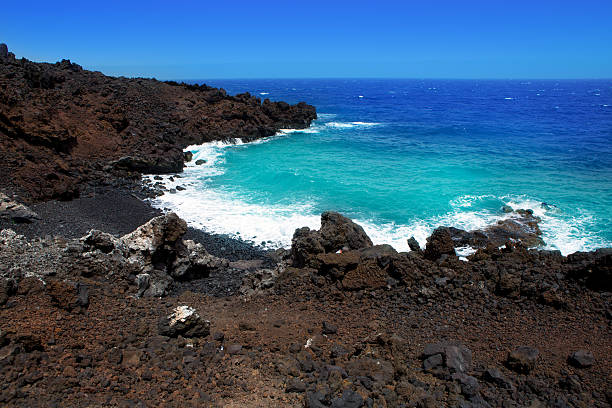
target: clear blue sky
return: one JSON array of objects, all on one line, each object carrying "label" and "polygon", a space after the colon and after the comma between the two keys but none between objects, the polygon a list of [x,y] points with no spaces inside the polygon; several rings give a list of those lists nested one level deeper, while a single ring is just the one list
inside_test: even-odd
[{"label": "clear blue sky", "polygon": [[52,61],[68,58],[86,67],[114,75],[153,76],[162,79],[341,77],[472,78],[612,78],[612,0],[600,1],[537,0],[369,1],[291,1],[186,1],[176,0],[156,1],[29,1],[7,0],[1,6],[0,42],[6,42],[16,55],[38,61]]}]

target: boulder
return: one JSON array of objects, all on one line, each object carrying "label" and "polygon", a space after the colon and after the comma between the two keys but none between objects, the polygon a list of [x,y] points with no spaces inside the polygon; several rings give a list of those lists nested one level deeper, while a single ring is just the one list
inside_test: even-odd
[{"label": "boulder", "polygon": [[184,161],[185,162],[190,162],[193,158],[193,153],[191,151],[187,151],[183,153]]},{"label": "boulder", "polygon": [[186,337],[205,337],[209,335],[210,331],[210,321],[202,319],[196,311],[196,310],[188,306],[185,305],[176,307],[170,315],[161,318],[158,324],[159,334],[165,336],[172,337],[176,337],[179,335]]},{"label": "boulder", "polygon": [[420,252],[421,250],[420,246],[417,240],[413,237],[412,237],[407,240],[407,242],[409,247],[411,251],[413,251]]},{"label": "boulder", "polygon": [[499,387],[510,390],[514,389],[512,382],[506,378],[500,370],[496,368],[488,368],[483,374],[483,379],[488,382],[494,384]]},{"label": "boulder", "polygon": [[[332,256],[340,251],[345,252],[372,247],[372,243],[362,227],[337,212],[326,212],[321,215],[321,227],[320,231],[310,230],[307,226],[296,230],[292,239],[291,257],[293,266],[300,268],[307,266],[319,269],[323,264],[327,264],[326,271],[333,270],[332,272],[338,280],[347,270],[343,267],[338,268],[332,264],[351,262],[356,255],[352,258]],[[329,256],[319,259],[322,254],[330,254]]]},{"label": "boulder", "polygon": [[586,368],[591,367],[594,363],[594,358],[593,354],[589,351],[585,350],[577,350],[571,354],[568,358],[568,362],[573,366],[579,368]]},{"label": "boulder", "polygon": [[440,227],[433,231],[431,236],[427,238],[427,242],[424,254],[427,259],[434,261],[438,260],[443,255],[455,255],[454,244],[448,227]]},{"label": "boulder", "polygon": [[442,365],[453,372],[464,373],[470,370],[472,359],[472,354],[469,349],[458,342],[439,342],[441,343],[429,344],[425,346],[422,356],[424,360],[424,368],[428,370]]},{"label": "boulder", "polygon": [[212,271],[228,267],[230,263],[225,259],[219,258],[209,254],[202,245],[191,240],[184,240],[182,246],[178,247],[176,257],[170,268],[170,275],[174,278],[180,280],[192,279],[208,277]]},{"label": "boulder", "polygon": [[390,276],[401,281],[406,285],[410,285],[416,282],[420,282],[423,278],[423,262],[419,254],[412,252],[408,253],[401,253],[391,258],[391,262],[387,270]]},{"label": "boulder", "polygon": [[478,380],[474,377],[459,372],[452,375],[452,379],[458,382],[461,388],[461,391],[463,395],[469,398],[474,396],[479,393],[480,387]]},{"label": "boulder", "polygon": [[6,195],[0,192],[0,219],[5,219],[10,220],[16,223],[30,223],[41,218],[33,211],[26,206],[17,202]]},{"label": "boulder", "polygon": [[129,251],[140,256],[144,254],[152,255],[163,246],[170,246],[176,243],[187,232],[187,224],[174,213],[155,217],[145,224],[139,227],[134,231],[121,237],[121,241]]},{"label": "boulder", "polygon": [[137,156],[125,156],[109,163],[114,169],[132,171],[143,173],[156,173],[160,174],[179,173],[183,171],[184,161],[184,156],[182,151],[178,147],[166,152],[163,155],[147,157]]},{"label": "boulder", "polygon": [[8,58],[8,48],[6,44],[2,43],[0,43],[0,59],[4,59]]},{"label": "boulder", "polygon": [[539,355],[539,351],[534,348],[526,346],[521,346],[509,353],[506,361],[506,365],[511,369],[519,373],[529,373],[535,368],[537,360]]},{"label": "boulder", "polygon": [[207,163],[207,161],[203,159],[200,159],[196,160],[195,164],[198,165],[202,165]]},{"label": "boulder", "polygon": [[321,227],[320,232],[321,238],[321,242],[326,252],[335,252],[339,250],[348,249],[356,250],[373,246],[372,242],[365,232],[362,227],[356,224],[351,220],[336,212],[324,212],[321,216]]},{"label": "boulder", "polygon": [[116,246],[118,242],[117,238],[110,234],[97,230],[92,229],[81,239],[85,245],[89,247],[90,250],[99,250],[104,253],[110,253]]},{"label": "boulder", "polygon": [[381,244],[383,245],[378,245],[369,247],[359,250],[362,259],[375,259],[383,268],[389,264],[391,258],[398,254],[396,250],[390,245],[386,244]]},{"label": "boulder", "polygon": [[333,408],[359,408],[363,406],[364,401],[361,395],[349,388],[349,389],[344,390],[341,396],[333,400],[331,406]]},{"label": "boulder", "polygon": [[306,391],[306,384],[302,381],[299,379],[295,378],[291,378],[287,383],[286,387],[285,392],[290,393],[302,393]]}]

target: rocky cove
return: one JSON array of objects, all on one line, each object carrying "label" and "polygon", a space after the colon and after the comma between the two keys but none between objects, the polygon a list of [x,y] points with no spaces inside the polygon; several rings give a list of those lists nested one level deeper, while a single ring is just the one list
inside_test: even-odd
[{"label": "rocky cove", "polygon": [[[320,230],[296,229],[291,248],[267,251],[236,241],[191,230],[176,214],[155,211],[139,199],[155,192],[140,183],[140,172],[179,174],[185,159],[182,150],[187,144],[235,138],[250,139],[272,135],[281,127],[306,127],[317,114],[310,105],[260,101],[249,95],[230,96],[213,88],[140,79],[113,78],[84,70],[74,63],[40,64],[18,59],[0,47],[0,144],[2,148],[2,194],[0,201],[0,369],[3,379],[0,400],[5,406],[120,406],[495,407],[610,407],[612,362],[611,249],[569,255],[533,249],[541,241],[537,216],[520,209],[504,221],[475,232],[441,226],[432,233],[423,249],[409,237],[410,252],[399,252],[387,245],[375,245],[360,226],[335,211],[322,214]],[[471,246],[477,251],[461,260],[456,248]]]}]

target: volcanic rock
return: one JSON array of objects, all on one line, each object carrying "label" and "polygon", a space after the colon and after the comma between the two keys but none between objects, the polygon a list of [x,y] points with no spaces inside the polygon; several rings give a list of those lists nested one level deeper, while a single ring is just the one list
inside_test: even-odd
[{"label": "volcanic rock", "polygon": [[343,393],[342,396],[333,400],[331,406],[333,408],[359,408],[363,406],[363,398],[357,393],[350,389],[346,389]]},{"label": "volcanic rock", "polygon": [[194,309],[188,306],[185,305],[176,307],[170,315],[161,318],[158,324],[159,334],[170,337],[176,337],[180,335],[187,337],[205,337],[209,335],[210,331],[210,321],[202,319]]},{"label": "volcanic rock", "polygon": [[293,266],[302,267],[313,264],[313,261],[317,255],[325,253],[325,250],[321,242],[321,237],[318,231],[314,231],[307,227],[296,229],[292,239],[291,255]]},{"label": "volcanic rock", "polygon": [[0,47],[0,134],[0,174],[7,175],[0,180],[0,188],[9,187],[20,191],[27,201],[53,198],[70,199],[78,196],[87,185],[107,185],[114,177],[123,179],[127,183],[135,183],[139,178],[137,173],[169,173],[181,171],[186,158],[182,150],[189,145],[218,140],[241,139],[247,141],[274,135],[281,128],[307,128],[316,116],[315,108],[302,102],[295,105],[260,99],[247,93],[235,96],[228,95],[224,90],[201,85],[192,85],[138,78],[115,78],[87,70],[67,60],[55,63],[37,63],[22,59],[14,59],[6,46]]},{"label": "volcanic rock", "polygon": [[338,330],[337,326],[330,323],[326,321],[323,321],[322,326],[322,333],[325,334],[336,334]]},{"label": "volcanic rock", "polygon": [[568,256],[567,261],[569,268],[568,274],[573,278],[584,282],[589,287],[595,290],[612,291],[612,248],[604,248],[591,252],[577,252]]},{"label": "volcanic rock", "polygon": [[509,390],[514,388],[513,384],[507,379],[499,369],[495,368],[490,368],[485,371],[483,375],[483,379],[488,382],[495,384],[498,386]]},{"label": "volcanic rock", "polygon": [[455,255],[455,246],[448,228],[444,227],[438,227],[427,240],[427,242],[424,253],[426,259],[434,261],[438,260],[443,255]]},{"label": "volcanic rock", "polygon": [[343,287],[349,290],[356,290],[364,288],[376,288],[385,287],[387,284],[387,279],[388,275],[385,270],[381,269],[377,262],[374,260],[361,260],[358,266],[353,270],[346,273],[342,281]]},{"label": "volcanic rock", "polygon": [[17,202],[11,199],[6,195],[0,192],[0,218],[8,219],[16,223],[30,223],[36,220],[38,220],[41,218],[36,213],[24,205]]},{"label": "volcanic rock", "polygon": [[460,384],[462,394],[468,397],[472,397],[478,393],[480,389],[480,385],[477,379],[473,377],[460,372],[452,374],[452,379],[456,381]]},{"label": "volcanic rock", "polygon": [[509,353],[506,361],[506,365],[511,369],[517,372],[522,373],[529,373],[534,369],[539,355],[539,351],[537,349],[526,346],[521,346]]},{"label": "volcanic rock", "polygon": [[412,237],[407,240],[407,242],[409,247],[411,251],[415,251],[417,252],[421,251],[421,250],[420,246],[417,240],[413,237]]},{"label": "volcanic rock", "polygon": [[424,359],[424,368],[428,370],[441,365],[444,363],[444,366],[450,369],[454,372],[464,373],[470,370],[472,359],[472,354],[470,350],[458,342],[439,342],[441,343],[429,344],[425,346],[422,356]]},{"label": "volcanic rock", "polygon": [[335,252],[343,249],[356,250],[373,246],[372,242],[365,232],[362,227],[356,224],[351,220],[336,212],[324,212],[321,216],[321,227],[320,231],[321,239],[321,243],[326,252]]},{"label": "volcanic rock", "polygon": [[515,211],[511,209],[505,208],[504,212],[508,214],[504,219],[500,220],[495,224],[480,230],[467,231],[451,227],[449,229],[455,247],[459,247],[470,246],[474,248],[484,248],[488,245],[499,247],[509,242],[520,242],[526,247],[536,247],[544,245],[539,227],[540,218],[535,216],[532,210],[526,210],[520,209]]},{"label": "volcanic rock", "polygon": [[594,358],[593,354],[589,351],[585,350],[578,350],[569,355],[568,362],[572,365],[578,368],[588,368],[594,364]]},{"label": "volcanic rock", "polygon": [[290,393],[294,392],[297,393],[302,393],[306,391],[306,384],[302,381],[298,379],[294,378],[292,378],[288,381],[285,392]]}]

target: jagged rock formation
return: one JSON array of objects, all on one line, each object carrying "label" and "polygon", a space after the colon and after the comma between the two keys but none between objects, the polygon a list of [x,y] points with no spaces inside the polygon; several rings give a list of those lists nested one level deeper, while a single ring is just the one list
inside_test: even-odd
[{"label": "jagged rock formation", "polygon": [[[31,406],[40,398],[62,405],[128,405],[137,400],[149,406],[168,399],[186,405],[223,406],[235,404],[266,406],[273,394],[273,406],[352,407],[373,406],[464,407],[535,406],[606,407],[610,400],[610,296],[601,283],[609,282],[612,249],[563,257],[557,252],[529,250],[519,243],[509,242],[500,248],[489,244],[463,261],[444,250],[450,240],[447,229],[433,234],[428,243],[442,242],[434,250],[399,253],[387,245],[373,246],[362,229],[344,216],[326,213],[321,231],[297,230],[293,251],[278,251],[279,266],[269,270],[262,260],[227,261],[209,256],[203,249],[182,239],[186,224],[173,214],[158,217],[121,238],[95,230],[80,239],[49,238],[29,240],[8,230],[0,231],[0,372],[6,380],[0,390],[0,403]],[[165,297],[168,285],[188,279],[204,280],[214,268],[228,274],[231,268],[247,272],[240,294],[216,298],[188,291]]]},{"label": "jagged rock formation", "polygon": [[0,276],[9,277],[17,282],[24,278],[44,278],[50,274],[64,278],[74,279],[75,275],[86,277],[104,277],[108,279],[129,282],[137,287],[136,296],[165,296],[173,282],[207,277],[212,271],[221,270],[228,267],[228,261],[208,254],[202,245],[189,240],[181,239],[187,230],[186,222],[171,212],[170,214],[154,218],[131,233],[119,238],[104,232],[93,230],[79,240],[54,239],[50,241],[42,240],[31,242],[9,230],[0,231],[0,247],[4,251],[0,257],[3,266],[0,270]]},{"label": "jagged rock formation", "polygon": [[116,177],[137,178],[136,172],[163,173],[182,171],[184,159],[182,149],[190,144],[238,138],[250,140],[273,135],[281,128],[306,128],[316,116],[315,108],[304,103],[295,105],[259,99],[246,93],[230,97],[223,89],[140,78],[116,78],[86,70],[66,59],[56,63],[36,63],[23,59],[16,59],[4,44],[0,49],[0,173],[8,176],[0,179],[0,187],[13,187],[26,199],[37,200],[52,198],[68,199],[78,194],[85,182],[114,183],[110,173],[114,172]]}]

